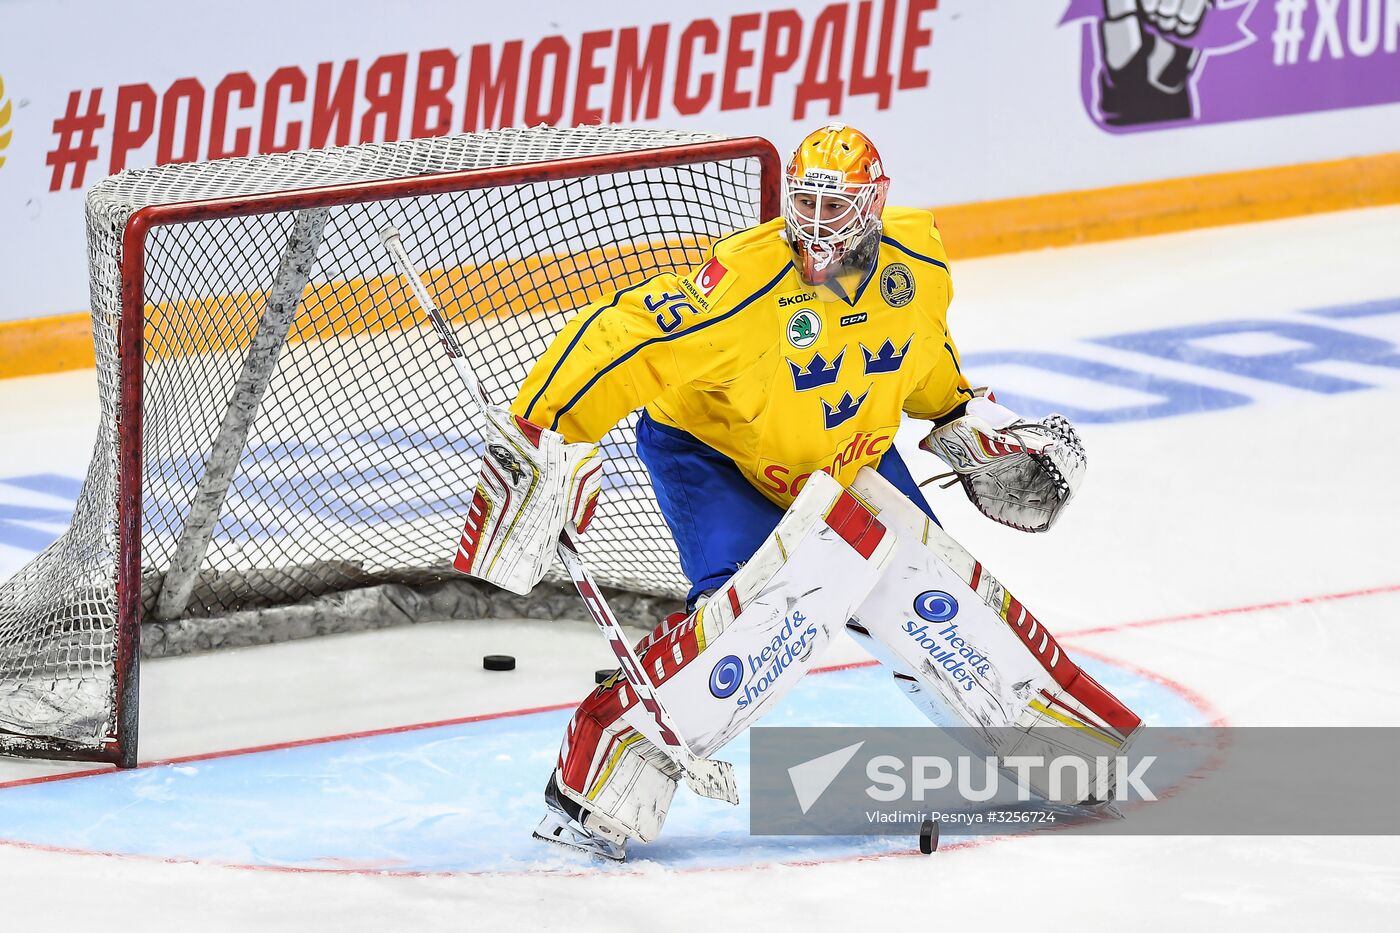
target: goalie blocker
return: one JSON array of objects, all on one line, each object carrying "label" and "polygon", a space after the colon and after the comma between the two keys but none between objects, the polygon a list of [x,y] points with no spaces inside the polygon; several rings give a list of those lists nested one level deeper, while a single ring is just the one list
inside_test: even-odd
[{"label": "goalie blocker", "polygon": [[543,577],[554,554],[554,544],[566,520],[581,534],[587,527],[595,510],[601,484],[602,460],[595,443],[566,443],[561,435],[492,405],[482,407],[487,425],[486,450],[477,470],[477,483],[454,563],[455,569],[525,596]]}]

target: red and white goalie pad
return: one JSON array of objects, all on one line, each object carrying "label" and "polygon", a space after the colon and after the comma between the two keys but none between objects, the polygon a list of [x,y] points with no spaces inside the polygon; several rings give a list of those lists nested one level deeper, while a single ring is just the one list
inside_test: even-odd
[{"label": "red and white goalie pad", "polygon": [[772,708],[806,673],[885,573],[895,549],[892,537],[867,507],[826,473],[816,471],[770,535],[749,560],[694,613],[694,639],[702,661],[674,672],[656,691],[693,751],[708,757]]},{"label": "red and white goalie pad", "polygon": [[[830,642],[884,574],[895,551],[894,539],[867,508],[826,473],[814,473],[768,539],[732,578],[690,616],[676,614],[636,646],[640,661],[657,685],[656,694],[692,751],[704,757],[712,754],[763,716],[816,664]],[[560,753],[557,781],[559,791],[592,813],[596,824],[621,836],[650,840],[660,831],[680,771],[647,736],[656,726],[623,676],[618,675],[597,689],[577,710]]]},{"label": "red and white goalie pad", "polygon": [[555,544],[566,520],[582,533],[594,514],[601,485],[602,459],[595,443],[566,443],[563,437],[493,405],[485,410],[487,421],[487,448],[478,469],[478,481],[454,563],[455,569],[521,595],[526,594],[542,579],[555,553]]},{"label": "red and white goalie pad", "polygon": [[[1087,760],[1092,774],[1098,758],[1124,756],[1141,723],[1139,717],[1086,673],[1062,650],[1051,633],[974,558],[876,471],[865,467],[850,488],[875,509],[878,519],[899,542],[888,572],[856,612],[850,631],[894,671],[896,682],[935,725],[976,730],[985,743],[973,753],[998,757],[1077,755]],[[1031,779],[1031,789],[1052,802],[1073,804],[1086,801],[1052,798],[1052,788]]]},{"label": "red and white goalie pad", "polygon": [[1025,532],[1048,531],[1078,488],[1087,463],[1082,443],[1070,422],[1056,413],[1039,422],[1027,422],[997,402],[986,388],[978,388],[977,395],[966,403],[964,415],[936,426],[919,446],[941,458],[956,474],[967,496],[988,518]]}]

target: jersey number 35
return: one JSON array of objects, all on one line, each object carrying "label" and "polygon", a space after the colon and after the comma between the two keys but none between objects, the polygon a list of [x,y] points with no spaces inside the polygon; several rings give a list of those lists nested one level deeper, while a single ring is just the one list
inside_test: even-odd
[{"label": "jersey number 35", "polygon": [[656,315],[656,321],[662,333],[670,333],[678,327],[682,320],[682,311],[686,310],[693,314],[700,313],[694,306],[684,301],[685,295],[679,294],[663,293],[660,297],[645,296],[644,301],[648,310],[654,312],[661,308],[665,307],[665,311]]}]

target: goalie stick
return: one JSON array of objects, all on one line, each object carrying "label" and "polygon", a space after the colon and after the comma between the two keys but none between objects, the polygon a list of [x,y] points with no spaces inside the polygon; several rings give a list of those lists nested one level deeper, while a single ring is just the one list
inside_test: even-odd
[{"label": "goalie stick", "polygon": [[[655,727],[646,737],[664,751],[682,770],[691,789],[700,795],[737,804],[739,797],[731,763],[696,756],[675,728],[674,721],[656,696],[656,688],[639,662],[614,615],[579,554],[575,530],[566,522],[556,544],[556,552],[567,570],[587,609],[615,655],[628,682],[637,695],[638,703],[651,714]],[[388,225],[379,231],[380,238],[400,272],[406,277],[417,302],[430,319],[433,328],[475,407],[484,415],[489,402],[476,375],[467,361],[463,347],[427,290],[405,249],[397,229]]]}]

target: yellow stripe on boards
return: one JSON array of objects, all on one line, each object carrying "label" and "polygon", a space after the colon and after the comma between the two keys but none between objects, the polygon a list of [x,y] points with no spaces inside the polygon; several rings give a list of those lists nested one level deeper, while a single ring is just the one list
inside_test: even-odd
[{"label": "yellow stripe on boards", "polygon": [[1243,223],[1400,202],[1400,152],[1338,160],[1164,180],[1104,188],[933,208],[949,256],[956,259],[1182,231],[1212,226]]},{"label": "yellow stripe on boards", "polygon": [[14,321],[0,321],[0,379],[92,368],[94,363],[90,318],[88,312]]}]

